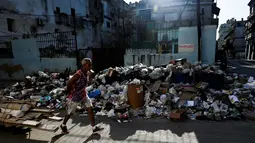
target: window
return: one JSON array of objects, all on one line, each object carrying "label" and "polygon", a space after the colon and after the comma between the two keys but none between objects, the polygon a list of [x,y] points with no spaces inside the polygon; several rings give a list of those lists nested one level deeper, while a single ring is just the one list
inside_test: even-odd
[{"label": "window", "polygon": [[74,16],[75,16],[75,12],[76,13],[74,8],[71,8],[71,15]]},{"label": "window", "polygon": [[107,28],[110,28],[110,22],[107,22]]},{"label": "window", "polygon": [[56,7],[56,12],[59,13],[60,13],[60,8],[58,7]]},{"label": "window", "polygon": [[94,27],[94,33],[96,37],[97,35],[97,27]]},{"label": "window", "polygon": [[55,28],[55,33],[59,32],[59,29],[57,28]]},{"label": "window", "polygon": [[7,18],[7,21],[8,31],[13,32],[14,30],[15,25],[14,20],[14,19]]},{"label": "window", "polygon": [[201,13],[203,16],[205,14],[205,10],[206,9],[202,8]]},{"label": "window", "polygon": [[175,42],[174,47],[174,53],[178,53],[178,43],[176,44]]},{"label": "window", "polygon": [[97,0],[94,0],[94,8],[98,9],[96,8],[98,8],[98,4]]},{"label": "window", "polygon": [[48,0],[41,0],[42,7],[43,7],[46,12],[48,10],[47,1]]}]

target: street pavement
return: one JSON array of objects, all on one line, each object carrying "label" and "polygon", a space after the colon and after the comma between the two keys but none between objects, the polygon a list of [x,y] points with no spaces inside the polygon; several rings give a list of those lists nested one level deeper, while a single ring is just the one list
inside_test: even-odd
[{"label": "street pavement", "polygon": [[[87,117],[80,117],[76,115],[73,119],[68,122],[68,126],[70,130],[70,133],[66,135],[61,134],[60,129],[56,132],[50,132],[33,129],[29,136],[27,132],[14,132],[8,128],[0,128],[0,143],[99,143],[112,143],[116,142],[127,143],[255,143],[255,121],[223,121],[219,122],[199,121],[192,121],[188,120],[183,122],[175,122],[165,119],[158,118],[148,119],[142,119],[134,118],[132,123],[123,123],[121,124],[115,121],[105,117],[97,117],[96,120],[99,125],[104,128],[101,133],[93,135]],[[241,60],[231,60],[228,62],[231,68],[228,71],[255,77],[255,65],[254,63]]]},{"label": "street pavement", "polygon": [[189,120],[181,122],[175,122],[165,119],[156,118],[150,119],[140,119],[136,118],[130,123],[123,123],[121,124],[115,121],[105,117],[97,117],[97,122],[100,126],[104,128],[101,133],[93,135],[87,117],[82,117],[76,116],[68,122],[68,126],[70,129],[70,133],[64,136],[59,130],[55,133],[44,131],[36,130],[32,130],[30,137],[24,133],[13,134],[13,132],[6,130],[0,129],[0,142],[3,143],[116,143],[164,143],[255,143],[255,122],[251,121],[224,121],[220,122],[198,121],[191,121]]},{"label": "street pavement", "polygon": [[255,62],[251,61],[242,60],[236,59],[228,59],[228,66],[230,66],[230,69],[227,71],[232,72],[234,72],[240,74],[246,74],[246,75],[255,77]]}]

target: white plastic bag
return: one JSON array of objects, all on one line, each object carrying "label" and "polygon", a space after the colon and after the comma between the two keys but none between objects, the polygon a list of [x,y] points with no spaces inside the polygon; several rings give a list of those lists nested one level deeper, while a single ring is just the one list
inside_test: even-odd
[{"label": "white plastic bag", "polygon": [[146,108],[145,113],[146,117],[150,117],[154,114],[156,113],[156,109],[157,108],[153,107],[146,106]]},{"label": "white plastic bag", "polygon": [[114,109],[111,109],[107,114],[108,117],[112,117],[116,116],[114,112]]},{"label": "white plastic bag", "polygon": [[149,92],[147,92],[144,97],[145,104],[143,105],[147,106],[149,104],[150,100],[151,93]]}]

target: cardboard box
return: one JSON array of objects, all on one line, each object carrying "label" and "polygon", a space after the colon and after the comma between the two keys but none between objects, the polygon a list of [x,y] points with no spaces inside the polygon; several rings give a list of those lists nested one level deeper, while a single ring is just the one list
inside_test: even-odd
[{"label": "cardboard box", "polygon": [[209,85],[208,83],[204,82],[200,82],[195,86],[198,88],[203,90],[207,88]]},{"label": "cardboard box", "polygon": [[144,103],[145,103],[144,98],[144,96],[143,85],[128,85],[128,102],[130,106],[134,109],[135,109],[143,107]]},{"label": "cardboard box", "polygon": [[161,88],[163,87],[159,88],[159,92],[163,94],[169,93],[168,92],[168,88]]},{"label": "cardboard box", "polygon": [[196,94],[195,93],[187,92],[183,92],[181,96],[180,95],[180,100],[190,100],[196,96]]},{"label": "cardboard box", "polygon": [[170,86],[169,82],[162,82],[161,85],[162,88],[168,88],[169,90]]},{"label": "cardboard box", "polygon": [[186,113],[185,115],[186,111],[186,109],[176,109],[178,110],[174,110],[170,113],[170,117],[171,119],[180,120],[184,120],[186,116],[185,117]]},{"label": "cardboard box", "polygon": [[187,62],[186,61],[183,65],[183,68],[186,69],[190,69],[191,67],[191,63]]},{"label": "cardboard box", "polygon": [[197,91],[197,89],[195,87],[191,86],[183,86],[182,88],[184,89],[181,91],[186,92],[191,92],[196,93]]}]

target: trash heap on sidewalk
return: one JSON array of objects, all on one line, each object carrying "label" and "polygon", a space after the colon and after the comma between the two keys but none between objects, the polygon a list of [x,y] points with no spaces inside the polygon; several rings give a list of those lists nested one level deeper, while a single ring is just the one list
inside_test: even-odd
[{"label": "trash heap on sidewalk", "polygon": [[0,125],[9,126],[29,127],[40,129],[40,130],[55,131],[58,129],[58,126],[54,124],[50,125],[46,122],[42,121],[42,119],[46,119],[45,121],[49,120],[60,121],[63,119],[54,115],[54,110],[48,109],[40,109],[35,107],[35,102],[31,101],[20,101],[22,100],[17,101],[1,100],[0,105]]},{"label": "trash heap on sidewalk", "polygon": [[24,81],[22,82],[18,82],[15,84],[4,89],[4,90],[0,91],[0,96],[1,98],[1,94],[3,99],[8,100],[31,100],[36,101],[36,107],[39,108],[59,109],[63,107],[63,105],[65,102],[65,96],[64,92],[66,84],[66,80],[68,80],[69,74],[69,72],[65,71],[65,73],[54,73],[48,74],[41,71],[38,71],[38,73],[36,73],[32,76],[26,76]]},{"label": "trash heap on sidewalk", "polygon": [[[130,117],[146,118],[159,117],[164,117],[176,120],[184,119],[187,117],[192,120],[199,119],[213,120],[236,119],[240,119],[245,118],[254,119],[255,107],[255,98],[254,94],[255,86],[255,80],[251,77],[247,77],[243,75],[232,74],[228,75],[214,65],[210,65],[202,64],[198,62],[193,65],[185,61],[175,61],[170,64],[165,66],[156,67],[139,64],[133,66],[110,68],[104,70],[97,74],[93,80],[93,84],[87,87],[88,96],[93,100],[95,114],[98,116],[106,116],[112,118],[116,118],[118,122],[126,122],[130,121]],[[62,73],[54,73],[50,74],[39,71],[36,75],[31,76],[27,76],[25,82],[20,82],[1,91],[4,99],[19,100],[24,100],[28,99],[36,101],[35,108],[61,109],[65,107],[65,103],[66,97],[64,93],[66,82],[69,77],[68,72]]]},{"label": "trash heap on sidewalk", "polygon": [[0,125],[11,126],[21,126],[32,127],[43,130],[54,131],[58,129],[58,125],[50,125],[42,121],[49,120],[59,121],[63,119],[55,116],[54,109],[60,109],[65,102],[64,92],[65,80],[68,74],[51,73],[51,76],[41,71],[40,71],[32,76],[27,76],[23,82],[19,82],[0,91]]},{"label": "trash heap on sidewalk", "polygon": [[[160,67],[151,67],[141,64],[133,65],[135,66],[110,68],[103,71],[96,76],[96,84],[88,88],[89,96],[93,99],[98,112],[95,114],[111,117],[116,117],[119,119],[122,114],[127,122],[129,116],[142,117],[148,118],[160,116],[178,120],[187,117],[192,120],[199,119],[213,120],[236,119],[241,119],[245,117],[252,119],[254,118],[255,108],[255,95],[254,97],[255,82],[253,78],[235,74],[229,75],[226,74],[216,66],[205,65],[198,62],[193,65],[187,62],[181,63],[180,62]],[[121,107],[122,111],[118,111]]]}]

